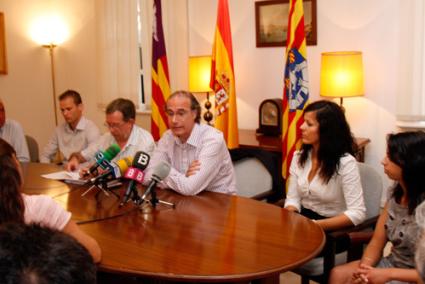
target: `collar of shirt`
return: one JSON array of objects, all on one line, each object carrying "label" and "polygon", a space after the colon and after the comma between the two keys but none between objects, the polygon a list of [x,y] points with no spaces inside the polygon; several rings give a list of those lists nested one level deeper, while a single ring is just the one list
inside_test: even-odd
[{"label": "collar of shirt", "polygon": [[72,130],[68,123],[66,123],[65,129],[70,132],[75,132],[84,130],[87,124],[87,119],[83,116],[82,116],[79,121],[75,129],[76,130]]},{"label": "collar of shirt", "polygon": [[196,147],[197,147],[198,143],[199,139],[200,141],[201,131],[201,126],[197,123],[195,123],[193,128],[189,137],[185,143],[182,143],[178,137],[174,136],[174,140],[177,145],[183,147],[186,145],[190,145]]},{"label": "collar of shirt", "polygon": [[[134,146],[138,144],[138,140],[139,140],[137,136],[138,136],[136,132],[137,132],[137,126],[135,125],[133,125],[131,132],[126,144],[125,145],[121,151],[122,152],[130,146]],[[116,144],[116,140],[114,138],[115,142]]]}]

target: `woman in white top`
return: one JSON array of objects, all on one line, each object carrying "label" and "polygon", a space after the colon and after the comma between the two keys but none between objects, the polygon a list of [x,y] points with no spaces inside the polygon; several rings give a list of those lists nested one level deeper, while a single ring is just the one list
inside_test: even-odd
[{"label": "woman in white top", "polygon": [[25,223],[26,224],[37,223],[43,226],[58,230],[70,235],[82,244],[88,251],[92,255],[94,262],[99,262],[101,257],[101,252],[98,243],[91,237],[83,232],[71,218],[71,213],[66,211],[50,197],[42,195],[25,195],[20,192],[22,185],[22,175],[20,165],[16,157],[16,153],[12,146],[2,139],[0,139],[0,225],[9,222]]},{"label": "woman in white top", "polygon": [[298,212],[305,216],[315,220],[326,231],[333,230],[361,223],[365,218],[366,209],[364,204],[363,193],[357,163],[354,157],[356,146],[344,113],[340,106],[333,102],[322,100],[309,104],[304,111],[304,122],[300,128],[302,135],[302,146],[300,151],[295,152],[290,169],[290,174],[285,209]]}]

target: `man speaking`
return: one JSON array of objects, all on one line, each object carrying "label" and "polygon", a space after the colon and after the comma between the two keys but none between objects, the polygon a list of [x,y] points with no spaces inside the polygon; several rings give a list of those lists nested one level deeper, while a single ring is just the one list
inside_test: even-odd
[{"label": "man speaking", "polygon": [[232,162],[222,133],[218,130],[210,126],[200,124],[201,107],[196,99],[191,93],[184,91],[176,91],[168,99],[166,103],[166,114],[168,119],[169,129],[163,135],[159,141],[147,170],[147,174],[145,178],[145,182],[149,181],[154,167],[162,161],[166,161],[171,164],[171,171],[167,178],[164,179],[161,186],[170,188],[184,195],[195,195],[204,190],[229,194],[236,194],[236,187],[235,176]]}]

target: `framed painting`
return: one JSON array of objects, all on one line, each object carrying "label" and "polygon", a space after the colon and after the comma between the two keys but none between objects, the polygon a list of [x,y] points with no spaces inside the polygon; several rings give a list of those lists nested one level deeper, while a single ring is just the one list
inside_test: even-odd
[{"label": "framed painting", "polygon": [[7,66],[6,53],[5,28],[4,13],[2,12],[0,12],[0,74],[7,74]]},{"label": "framed painting", "polygon": [[[286,46],[289,11],[289,0],[272,0],[270,1],[261,1],[255,2],[255,16],[256,38],[256,47],[269,47]],[[303,0],[304,16],[304,21],[307,45],[316,45],[317,41],[316,4],[316,0]]]}]

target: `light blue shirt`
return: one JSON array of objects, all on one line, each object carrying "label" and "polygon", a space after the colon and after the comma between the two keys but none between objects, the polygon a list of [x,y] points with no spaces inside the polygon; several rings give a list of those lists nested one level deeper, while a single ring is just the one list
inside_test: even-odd
[{"label": "light blue shirt", "polygon": [[16,152],[17,158],[20,162],[28,162],[30,161],[28,148],[23,130],[20,124],[14,120],[6,119],[4,126],[0,130],[0,137],[10,144],[14,148]]}]

